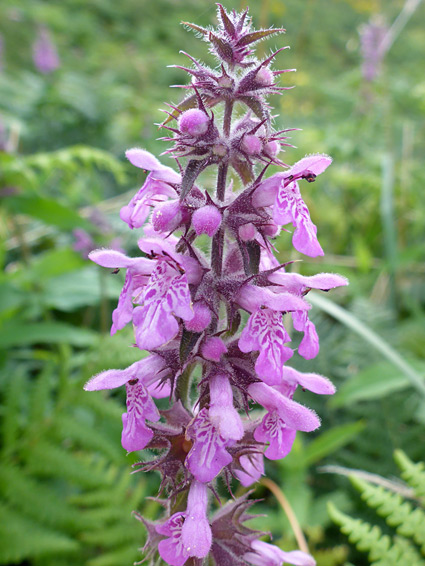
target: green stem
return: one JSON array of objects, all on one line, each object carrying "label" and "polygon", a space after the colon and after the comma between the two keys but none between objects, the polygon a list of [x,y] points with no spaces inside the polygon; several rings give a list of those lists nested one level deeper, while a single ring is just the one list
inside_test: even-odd
[{"label": "green stem", "polygon": [[176,397],[180,400],[184,407],[189,408],[190,403],[190,399],[191,377],[192,372],[196,365],[196,362],[188,365],[178,379],[178,383],[176,391]]}]

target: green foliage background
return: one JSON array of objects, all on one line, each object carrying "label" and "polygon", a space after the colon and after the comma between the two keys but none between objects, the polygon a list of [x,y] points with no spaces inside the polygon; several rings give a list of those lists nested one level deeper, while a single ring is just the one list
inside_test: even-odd
[{"label": "green foliage background", "polygon": [[[0,5],[0,33],[4,41],[0,78],[0,138],[7,146],[0,153],[0,259],[4,269],[0,277],[0,564],[113,566],[137,561],[145,530],[131,515],[132,509],[154,519],[159,507],[146,497],[156,494],[158,477],[129,473],[137,455],[126,456],[119,445],[123,396],[82,393],[82,385],[94,373],[110,367],[125,367],[137,358],[129,331],[109,339],[109,319],[123,280],[91,266],[73,250],[73,228],[86,229],[99,247],[119,235],[126,251],[136,253],[136,237],[118,220],[118,211],[145,177],[122,159],[126,148],[138,145],[158,154],[165,149],[154,122],[160,122],[165,101],[179,101],[180,92],[167,86],[187,81],[182,71],[166,65],[187,63],[179,49],[210,61],[204,45],[178,23],[191,20],[205,26],[215,21],[215,4],[201,0],[84,0],[3,0]],[[382,74],[371,84],[362,79],[358,28],[379,13],[391,24],[403,8],[403,0],[255,0],[250,8],[257,25],[286,27],[287,35],[262,47],[264,54],[284,41],[292,47],[277,58],[281,68],[297,68],[298,72],[283,76],[282,85],[297,87],[274,100],[277,127],[303,128],[294,133],[285,158],[290,164],[311,151],[332,154],[335,163],[318,182],[305,188],[305,197],[327,256],[296,264],[301,273],[335,270],[350,278],[350,288],[332,292],[329,298],[311,297],[322,348],[316,361],[295,360],[299,370],[321,372],[333,380],[340,390],[332,399],[302,398],[322,415],[323,425],[318,434],[300,435],[290,456],[268,466],[268,474],[287,495],[320,566],[368,563],[363,553],[350,549],[325,510],[329,501],[341,511],[370,521],[370,512],[341,476],[323,472],[323,466],[336,465],[389,477],[397,471],[391,454],[400,447],[414,462],[423,458],[425,414],[424,377],[425,372],[424,195],[425,81],[423,71],[425,8],[421,4],[384,59]],[[255,495],[266,499],[256,507],[269,515],[260,520],[262,529],[272,531],[276,542],[288,548],[297,546],[284,513],[264,486],[258,486]],[[61,58],[61,67],[50,75],[41,75],[33,66],[31,49],[40,25],[47,25]],[[295,259],[286,234],[277,243],[281,260]],[[109,228],[101,229],[92,222],[94,207],[101,212]],[[240,9],[245,4],[231,0],[225,7]]]}]

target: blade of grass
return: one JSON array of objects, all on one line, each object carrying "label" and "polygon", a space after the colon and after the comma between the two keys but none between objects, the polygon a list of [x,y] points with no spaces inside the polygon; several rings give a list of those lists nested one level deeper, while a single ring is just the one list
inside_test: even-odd
[{"label": "blade of grass", "polygon": [[396,307],[396,283],[397,253],[397,247],[396,224],[394,218],[394,198],[393,194],[394,190],[394,158],[389,152],[383,155],[382,166],[381,210],[381,218],[383,231],[385,255],[387,260],[390,279],[390,295],[391,306],[394,310]]},{"label": "blade of grass", "polygon": [[268,478],[261,478],[260,483],[270,490],[276,498],[284,511],[289,521],[300,550],[304,552],[309,553],[308,545],[296,516],[289,502],[283,492],[277,484]]},{"label": "blade of grass", "polygon": [[415,371],[413,367],[395,350],[375,332],[363,322],[346,310],[328,299],[313,292],[308,295],[309,301],[316,306],[358,334],[383,355],[387,359],[404,373],[418,392],[425,397],[425,381],[423,377]]}]

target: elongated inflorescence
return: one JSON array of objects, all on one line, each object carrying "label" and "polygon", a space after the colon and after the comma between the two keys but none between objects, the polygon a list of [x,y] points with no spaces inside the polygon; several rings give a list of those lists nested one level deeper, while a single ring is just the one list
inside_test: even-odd
[{"label": "elongated inflorescence", "polygon": [[[135,465],[142,471],[158,470],[162,476],[164,515],[157,524],[142,519],[148,531],[146,557],[153,565],[159,557],[172,566],[212,564],[223,566],[250,564],[260,566],[290,564],[307,566],[315,564],[313,557],[301,551],[285,552],[258,539],[262,535],[243,524],[250,518],[248,494],[225,504],[210,516],[208,504],[220,475],[231,490],[232,477],[248,488],[264,474],[264,457],[275,461],[289,454],[297,431],[311,432],[321,426],[318,415],[292,398],[298,386],[318,394],[332,394],[335,389],[328,379],[315,373],[301,373],[287,364],[294,354],[289,334],[283,322],[283,314],[291,315],[294,329],[303,334],[297,354],[311,360],[320,350],[316,330],[308,315],[311,306],[305,298],[311,289],[326,291],[348,283],[339,275],[323,273],[308,277],[290,271],[275,258],[273,242],[285,225],[293,224],[292,243],[297,251],[313,258],[324,254],[299,187],[312,181],[332,163],[328,155],[309,155],[289,168],[279,158],[288,130],[275,131],[267,99],[269,95],[283,91],[276,78],[285,71],[272,71],[271,64],[279,50],[263,60],[255,59],[253,44],[284,29],[253,30],[247,13],[228,13],[218,4],[219,28],[210,30],[188,23],[209,45],[220,65],[214,70],[191,57],[185,71],[191,75],[184,100],[177,106],[171,106],[164,124],[171,145],[167,153],[176,160],[177,168],[168,167],[144,149],[132,148],[125,154],[133,165],[149,172],[144,185],[119,214],[131,229],[140,229],[140,257],[133,258],[115,250],[101,249],[91,252],[90,259],[105,268],[126,270],[125,283],[112,317],[112,335],[132,322],[136,346],[148,354],[125,370],[108,369],[92,378],[85,387],[87,391],[127,387],[127,410],[123,415],[122,446],[128,451],[150,450],[158,456]],[[201,173],[216,169],[216,191],[209,191],[202,186]],[[154,399],[168,398],[170,408],[159,411]],[[202,252],[197,237],[210,240],[209,253]],[[265,177],[271,163],[281,168],[281,172]],[[289,243],[292,235],[285,229],[280,241]],[[249,413],[255,407],[255,419]]]}]

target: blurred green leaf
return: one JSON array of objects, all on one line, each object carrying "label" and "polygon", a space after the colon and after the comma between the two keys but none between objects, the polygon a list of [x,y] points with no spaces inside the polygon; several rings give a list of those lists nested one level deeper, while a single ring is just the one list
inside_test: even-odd
[{"label": "blurred green leaf", "polygon": [[78,328],[66,323],[60,322],[50,322],[28,323],[19,320],[5,324],[0,327],[0,348],[8,348],[18,346],[24,346],[36,344],[52,344],[67,343],[74,346],[78,346],[82,347],[92,345],[97,342],[98,336],[95,332],[85,329]]},{"label": "blurred green leaf", "polygon": [[349,312],[331,301],[313,292],[309,294],[309,300],[315,305],[341,322],[349,328],[358,334],[372,346],[383,354],[389,361],[400,369],[407,377],[418,392],[425,396],[425,379],[393,348],[375,332],[364,323]]},{"label": "blurred green leaf", "polygon": [[74,251],[69,248],[57,248],[38,255],[31,263],[30,269],[32,273],[31,276],[36,280],[53,278],[63,274],[69,275],[70,272],[82,267],[86,263],[77,252]]},{"label": "blurred green leaf", "polygon": [[362,420],[357,422],[349,423],[333,427],[329,430],[321,434],[307,445],[302,452],[298,454],[296,460],[291,463],[297,467],[307,467],[317,463],[327,456],[333,453],[353,440],[365,427],[365,424]]},{"label": "blurred green leaf", "polygon": [[61,204],[52,199],[34,196],[18,196],[16,197],[9,197],[5,202],[9,209],[16,214],[25,214],[42,221],[46,224],[56,226],[65,230],[71,230],[77,227],[83,228],[90,231],[92,228],[91,224],[71,208]]},{"label": "blurred green leaf", "polygon": [[[85,306],[98,304],[102,297],[114,299],[118,297],[122,287],[122,282],[120,278],[105,272],[100,272],[95,266],[89,266],[71,273],[66,273],[50,279],[47,281],[43,291],[43,301],[46,306],[65,311],[71,311]],[[104,285],[100,285],[100,278],[103,278]]]},{"label": "blurred green leaf", "polygon": [[0,316],[8,312],[12,311],[23,304],[25,300],[25,294],[18,289],[10,283],[5,281],[0,284]]},{"label": "blurred green leaf", "polygon": [[[329,407],[336,408],[346,406],[359,401],[366,400],[380,399],[390,394],[410,386],[410,381],[406,375],[393,365],[386,362],[381,363],[372,365],[351,378],[341,386],[335,395],[329,401]],[[417,361],[412,361],[411,364],[418,372],[425,372],[425,362]]]}]

